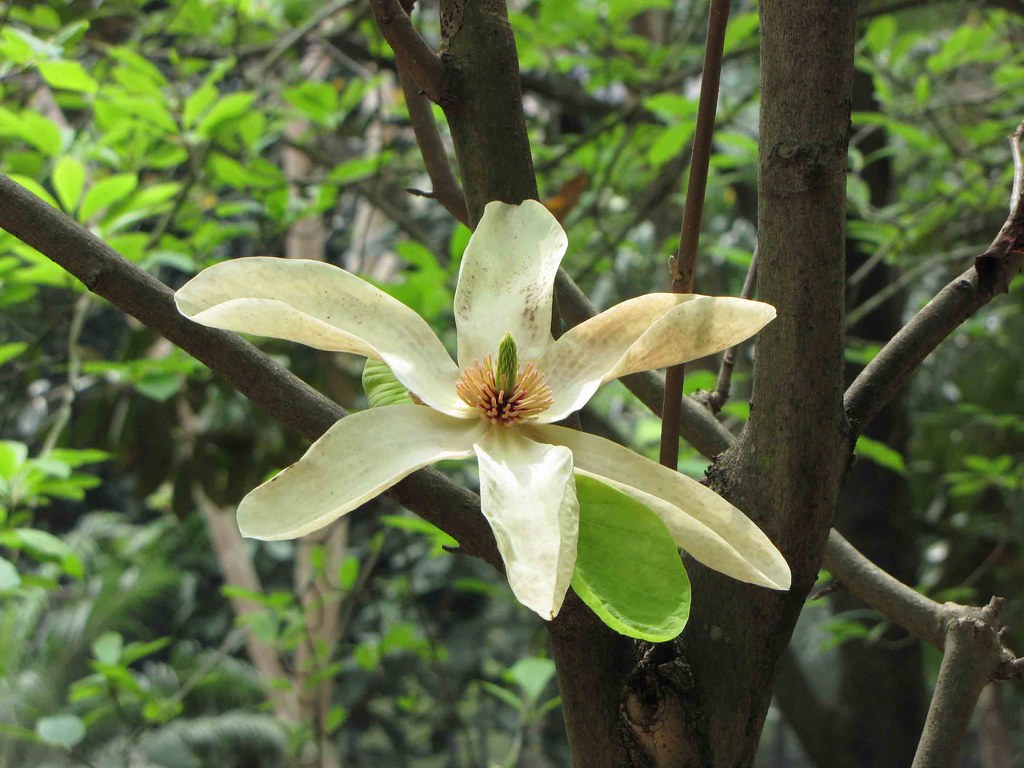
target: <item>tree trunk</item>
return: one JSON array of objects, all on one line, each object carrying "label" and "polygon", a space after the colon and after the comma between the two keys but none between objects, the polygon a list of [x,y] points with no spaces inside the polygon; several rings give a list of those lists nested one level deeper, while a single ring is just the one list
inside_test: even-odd
[{"label": "tree trunk", "polygon": [[[746,434],[713,472],[713,485],[753,517],[786,554],[795,575],[792,592],[781,594],[743,584],[693,566],[694,611],[681,641],[652,649],[636,667],[632,643],[610,632],[576,599],[570,597],[550,631],[574,765],[595,768],[628,766],[749,765],[755,753],[779,660],[818,568],[850,448],[842,405],[842,336],[846,150],[849,124],[855,9],[854,2],[807,3],[802,0],[766,0],[762,4],[762,107],[759,198],[761,296],[779,309],[779,318],[760,335],[753,412]],[[442,0],[442,58],[451,101],[443,105],[453,135],[471,221],[478,220],[485,202],[496,199],[514,203],[537,194],[519,93],[514,39],[501,0]]]},{"label": "tree trunk", "polygon": [[762,41],[759,171],[759,297],[777,307],[779,315],[758,337],[751,421],[735,447],[711,471],[712,484],[760,524],[786,556],[794,575],[792,591],[782,594],[741,584],[700,568],[693,569],[694,610],[683,639],[684,657],[693,679],[691,714],[703,736],[698,764],[718,766],[749,765],[753,759],[781,655],[818,570],[850,448],[842,403],[845,188],[846,157],[852,87],[855,2],[806,3],[801,0],[765,0],[760,6]]}]

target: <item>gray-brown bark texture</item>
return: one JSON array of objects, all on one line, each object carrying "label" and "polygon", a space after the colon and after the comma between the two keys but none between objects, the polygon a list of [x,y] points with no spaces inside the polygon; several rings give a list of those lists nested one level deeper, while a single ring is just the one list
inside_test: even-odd
[{"label": "gray-brown bark texture", "polygon": [[706,740],[696,765],[733,766],[750,764],[766,711],[779,658],[818,569],[841,482],[850,454],[848,431],[842,409],[845,176],[852,85],[855,3],[767,0],[761,4],[761,112],[759,160],[759,297],[777,307],[779,317],[759,335],[751,419],[742,437],[712,472],[715,486],[760,523],[786,556],[794,575],[792,592],[782,595],[740,584],[701,569],[693,569],[694,611],[682,643],[693,678],[695,711],[706,724]]}]

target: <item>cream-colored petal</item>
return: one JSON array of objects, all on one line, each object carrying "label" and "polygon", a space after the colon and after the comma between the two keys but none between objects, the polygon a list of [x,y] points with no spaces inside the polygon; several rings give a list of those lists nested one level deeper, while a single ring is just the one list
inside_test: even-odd
[{"label": "cream-colored petal", "polygon": [[230,260],[206,269],[177,291],[174,297],[180,312],[195,321],[212,327],[299,342],[322,350],[350,352],[386,361],[398,379],[427,404],[452,416],[474,415],[454,392],[459,370],[427,323],[415,312],[353,274],[324,262],[259,257]]},{"label": "cream-colored petal", "polygon": [[414,405],[393,405],[356,413],[339,421],[314,443],[300,460],[248,494],[238,507],[238,523],[243,536],[266,540],[292,539],[319,529],[378,495],[416,470],[440,460],[472,456],[474,444],[487,429],[488,423],[482,420],[455,419],[424,406]]},{"label": "cream-colored petal", "polygon": [[482,511],[491,527],[504,562],[509,583],[518,600],[548,621],[558,613],[571,580],[575,564],[579,518],[571,452],[566,448],[534,442],[525,438],[514,428],[492,427],[475,447],[479,463]]},{"label": "cream-colored petal", "polygon": [[495,355],[500,341],[506,332],[511,333],[518,347],[519,358],[525,363],[537,359],[552,341],[550,330],[553,282],[567,245],[567,238],[557,220],[538,201],[528,200],[517,206],[496,202],[488,203],[481,219],[468,244],[461,263],[454,305],[458,336],[458,358],[460,367],[465,368],[488,355]]},{"label": "cream-colored petal", "polygon": [[633,373],[669,366],[714,354],[750,337],[775,317],[775,308],[765,303],[736,298],[663,294],[650,294],[623,302],[572,328],[547,349],[537,365],[554,395],[554,404],[537,420],[543,423],[555,423],[583,406],[602,383]]},{"label": "cream-colored petal", "polygon": [[739,510],[711,490],[684,475],[666,468],[608,440],[590,434],[551,425],[522,427],[525,435],[537,440],[569,448],[573,453],[575,470],[590,475],[623,491],[646,505],[665,522],[677,544],[700,562],[733,578],[774,589],[788,590],[791,582],[790,569],[782,555],[763,532]]}]

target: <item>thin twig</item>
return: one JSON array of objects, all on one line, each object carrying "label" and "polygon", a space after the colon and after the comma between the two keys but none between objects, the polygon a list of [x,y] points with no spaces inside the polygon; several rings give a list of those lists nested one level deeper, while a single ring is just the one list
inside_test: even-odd
[{"label": "thin twig", "polygon": [[281,36],[277,42],[267,55],[258,65],[256,75],[257,80],[263,80],[269,71],[278,61],[283,56],[305,37],[313,32],[322,23],[354,4],[357,0],[334,0],[315,12],[303,23]]},{"label": "thin twig", "polygon": [[[708,395],[708,405],[712,412],[717,414],[729,398],[731,389],[731,381],[739,346],[738,344],[725,351],[715,387],[715,390]],[[740,297],[748,300],[753,297],[756,284],[758,250],[755,246],[742,289]]]},{"label": "thin twig", "polygon": [[400,61],[397,65],[398,76],[404,95],[414,132],[433,190],[428,196],[437,200],[462,224],[469,226],[469,219],[463,192],[454,175],[429,102],[404,64]]},{"label": "thin twig", "polygon": [[[729,0],[711,0],[707,39],[689,179],[677,255],[671,264],[673,294],[693,293],[696,259],[717,108],[725,36],[729,12]],[[669,367],[666,374],[660,453],[660,460],[663,465],[675,469],[678,463],[679,443],[679,417],[683,393],[684,365]]]},{"label": "thin twig", "polygon": [[68,362],[66,380],[55,419],[45,439],[40,451],[44,455],[55,448],[59,439],[70,419],[81,370],[81,357],[78,350],[79,341],[90,304],[90,297],[83,295],[76,300],[68,333]]},{"label": "thin twig", "polygon": [[847,390],[844,401],[848,417],[860,429],[884,407],[926,357],[962,323],[999,293],[1007,292],[1010,281],[1024,263],[1024,164],[1021,160],[1021,139],[1024,128],[1023,122],[1017,129],[1010,141],[1015,170],[1010,214],[989,248],[975,258],[975,264],[948,284],[897,333],[862,371]]}]

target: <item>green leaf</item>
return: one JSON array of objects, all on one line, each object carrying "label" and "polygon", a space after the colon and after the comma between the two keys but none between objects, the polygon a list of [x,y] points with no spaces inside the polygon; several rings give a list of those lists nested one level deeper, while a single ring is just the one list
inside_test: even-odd
[{"label": "green leaf", "polygon": [[663,130],[647,151],[647,160],[652,166],[659,167],[681,153],[692,135],[694,128],[692,123],[687,122],[671,126]]},{"label": "green leaf", "polygon": [[179,392],[182,384],[182,378],[178,373],[156,373],[144,376],[135,383],[135,387],[138,392],[148,398],[160,402],[165,402]]},{"label": "green leaf", "polygon": [[244,165],[235,159],[220,153],[212,153],[207,160],[210,171],[215,178],[227,185],[237,189],[248,187],[259,189],[265,189],[280,186],[283,182],[283,178],[280,173],[275,167],[257,160],[251,161]]},{"label": "green leaf", "polygon": [[76,468],[85,465],[103,462],[111,458],[111,454],[105,451],[97,449],[53,449],[45,455],[71,468]]},{"label": "green leaf", "polygon": [[252,92],[239,92],[228,95],[216,102],[210,110],[197,126],[197,133],[208,138],[215,130],[223,125],[248,113],[252,107],[256,94]]},{"label": "green leaf", "polygon": [[10,178],[17,183],[56,209],[60,209],[60,206],[54,198],[38,182],[31,178],[16,174],[11,174]]},{"label": "green leaf", "polygon": [[86,734],[86,729],[82,720],[75,715],[59,715],[40,719],[36,724],[36,733],[47,743],[67,749],[71,749],[83,740]]},{"label": "green leaf", "polygon": [[158,651],[170,644],[170,638],[165,637],[145,643],[134,642],[124,646],[120,660],[122,664],[130,664],[135,661]]},{"label": "green leaf", "polygon": [[17,63],[24,63],[33,58],[46,59],[59,57],[63,51],[60,46],[43,40],[23,29],[13,26],[6,26],[3,30],[3,36],[10,45],[8,52],[16,57]]},{"label": "green leaf", "polygon": [[338,112],[338,93],[334,86],[327,83],[317,82],[306,82],[300,85],[285,89],[282,96],[287,102],[301,111],[308,117],[316,122],[325,123]]},{"label": "green leaf", "polygon": [[697,113],[697,101],[679,94],[668,92],[663,92],[648,97],[643,100],[644,107],[653,112],[666,121],[674,122],[695,117]]},{"label": "green leaf", "polygon": [[57,161],[52,174],[52,181],[58,197],[65,211],[73,214],[77,208],[83,192],[85,183],[85,169],[82,163],[74,157],[64,156]]},{"label": "green leaf", "polygon": [[361,566],[359,559],[353,555],[349,555],[344,557],[338,569],[338,576],[337,580],[341,589],[348,591],[354,587],[358,578]]},{"label": "green leaf", "polygon": [[16,137],[48,156],[55,156],[60,152],[63,141],[60,130],[52,120],[29,110],[16,113],[0,108],[0,135]]},{"label": "green leaf", "polygon": [[35,529],[25,528],[18,528],[11,531],[23,548],[39,560],[57,562],[63,570],[70,575],[80,578],[83,573],[81,561],[68,545],[55,536],[47,532]]},{"label": "green leaf", "polygon": [[398,515],[384,515],[379,518],[387,526],[398,529],[422,534],[431,539],[433,547],[432,552],[436,554],[442,552],[445,547],[458,547],[458,542],[448,534],[427,521],[417,517]]},{"label": "green leaf", "polygon": [[28,345],[23,342],[11,342],[13,343],[0,344],[0,366],[19,356],[27,349]]},{"label": "green leaf", "polygon": [[892,14],[883,14],[872,20],[863,36],[863,41],[867,49],[877,54],[886,50],[891,44],[897,33],[897,24],[895,18]]},{"label": "green leaf", "polygon": [[92,94],[98,90],[98,84],[86,71],[78,61],[57,60],[40,62],[38,66],[43,79],[53,88]]},{"label": "green leaf", "polygon": [[384,151],[376,155],[359,158],[339,164],[329,174],[328,179],[337,184],[342,185],[362,179],[375,174],[391,159],[391,152]]},{"label": "green leaf", "polygon": [[105,632],[94,640],[91,646],[93,655],[98,661],[108,664],[116,664],[120,662],[124,645],[122,637],[118,632]]},{"label": "green leaf", "polygon": [[183,123],[186,128],[191,128],[202,114],[206,112],[216,99],[219,93],[215,85],[207,80],[187,98],[183,109],[182,118]]},{"label": "green leaf", "polygon": [[97,182],[86,192],[80,208],[80,217],[81,221],[87,221],[99,212],[122,200],[134,191],[138,183],[137,176],[133,173],[121,173],[103,179]]},{"label": "green leaf", "polygon": [[857,455],[900,474],[906,474],[906,467],[904,459],[901,454],[884,443],[869,438],[862,435],[857,440],[855,451]]},{"label": "green leaf", "polygon": [[497,699],[505,703],[510,707],[517,711],[523,710],[523,701],[513,692],[503,687],[488,681],[480,681],[482,689]]},{"label": "green leaf", "polygon": [[0,441],[0,477],[11,477],[17,470],[23,466],[27,458],[28,450],[25,444],[13,441]]},{"label": "green leaf", "polygon": [[539,699],[555,674],[555,665],[550,659],[539,657],[520,659],[506,672],[506,679],[513,682],[521,688],[527,701],[531,704],[535,704]]},{"label": "green leaf", "polygon": [[381,361],[367,359],[362,376],[362,384],[370,408],[400,404],[409,404],[413,403],[405,386],[399,382],[387,364]]},{"label": "green leaf", "polygon": [[449,252],[450,264],[453,270],[457,270],[472,233],[465,225],[458,223],[452,231],[451,238],[449,242]]},{"label": "green leaf", "polygon": [[324,729],[327,734],[332,734],[344,723],[348,715],[348,710],[344,707],[340,705],[335,705],[330,708],[324,722]]},{"label": "green leaf", "polygon": [[734,51],[747,42],[753,40],[757,34],[759,27],[759,19],[757,11],[734,16],[729,23],[724,43],[724,53],[728,54]]},{"label": "green leaf", "polygon": [[690,604],[690,584],[676,546],[663,522],[643,505],[617,490],[586,476],[577,475],[576,484],[580,510],[580,521],[577,562],[572,585],[579,596],[610,628],[625,635],[654,642],[664,642],[677,636],[686,625]]},{"label": "green leaf", "polygon": [[21,580],[20,575],[15,565],[3,557],[0,557],[0,590],[7,590],[15,588],[21,584]]}]

